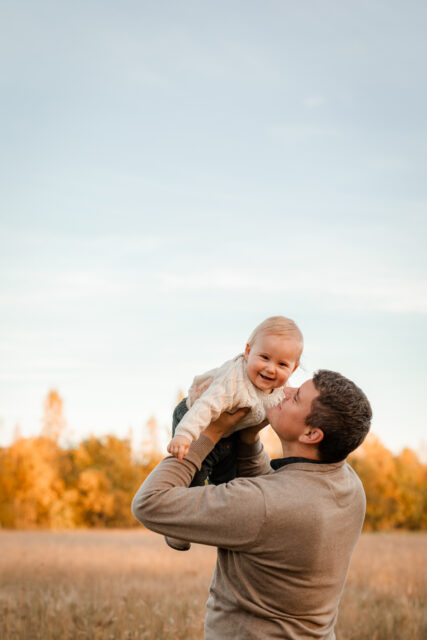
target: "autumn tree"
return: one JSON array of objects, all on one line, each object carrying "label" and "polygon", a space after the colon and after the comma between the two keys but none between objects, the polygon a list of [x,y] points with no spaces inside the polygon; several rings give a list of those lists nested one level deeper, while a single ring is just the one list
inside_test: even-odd
[{"label": "autumn tree", "polygon": [[426,466],[422,464],[416,455],[412,450],[405,448],[395,460],[396,467],[395,472],[395,479],[397,503],[397,507],[394,525],[399,528],[418,529],[427,527],[427,471]]},{"label": "autumn tree", "polygon": [[63,454],[58,445],[49,438],[41,437],[37,438],[20,438],[8,448],[1,451],[0,494],[0,523],[4,526],[13,528],[56,527],[74,526],[72,514],[67,512],[66,505],[67,495],[63,478],[66,472],[63,466]]},{"label": "autumn tree", "polygon": [[60,436],[63,432],[66,426],[66,423],[63,410],[63,401],[57,390],[50,390],[46,398],[44,405],[44,412],[42,420],[42,436],[49,438],[55,442],[57,442]]},{"label": "autumn tree", "polygon": [[151,469],[151,465],[138,465],[133,462],[130,440],[109,435],[102,438],[92,437],[84,441],[71,453],[73,470],[72,475],[68,480],[68,486],[78,491],[77,510],[77,521],[88,526],[130,526],[136,524],[130,509],[131,501],[136,490]]},{"label": "autumn tree", "polygon": [[421,463],[414,452],[406,449],[398,456],[394,456],[381,442],[375,435],[370,434],[362,446],[351,455],[349,460],[361,479],[367,496],[367,503],[365,528],[369,530],[387,530],[395,528],[405,528],[418,529],[426,527],[427,483],[426,466]]},{"label": "autumn tree", "polygon": [[143,465],[148,464],[153,459],[157,459],[161,458],[159,436],[159,425],[157,420],[154,416],[150,416],[145,425],[144,434],[141,445],[136,454],[136,460]]},{"label": "autumn tree", "polygon": [[[148,421],[141,455],[137,458],[133,455],[130,437],[122,439],[112,435],[87,438],[74,447],[62,448],[57,441],[65,425],[62,400],[56,391],[51,391],[46,398],[42,437],[34,438],[23,438],[16,432],[14,442],[8,447],[0,448],[0,526],[11,528],[129,527],[138,525],[131,513],[131,501],[140,484],[161,459],[158,424],[153,415]],[[410,448],[395,456],[372,433],[348,459],[362,480],[367,495],[366,530],[384,530],[396,528],[427,529],[427,467]],[[280,443],[272,431],[266,430],[263,435],[264,443],[273,456],[281,455]]]}]

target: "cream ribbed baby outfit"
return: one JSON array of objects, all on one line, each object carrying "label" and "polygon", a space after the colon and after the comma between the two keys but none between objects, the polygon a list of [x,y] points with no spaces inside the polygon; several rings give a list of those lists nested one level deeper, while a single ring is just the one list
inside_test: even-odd
[{"label": "cream ribbed baby outfit", "polygon": [[176,428],[175,435],[182,435],[192,440],[196,440],[205,428],[225,411],[231,411],[246,407],[250,408],[248,414],[234,427],[234,431],[258,424],[265,419],[267,409],[277,405],[284,397],[284,387],[273,389],[271,393],[266,393],[257,388],[250,380],[247,374],[245,357],[241,353],[233,359],[226,362],[218,368],[195,377],[188,393],[187,405],[189,410]]}]

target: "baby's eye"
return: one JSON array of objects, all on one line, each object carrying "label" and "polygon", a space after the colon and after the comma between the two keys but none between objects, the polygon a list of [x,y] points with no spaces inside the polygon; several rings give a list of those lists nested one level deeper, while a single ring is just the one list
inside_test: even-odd
[{"label": "baby's eye", "polygon": [[268,357],[265,355],[261,355],[261,358],[265,359],[263,360],[268,360]]},{"label": "baby's eye", "polygon": [[284,367],[286,367],[287,369],[288,365],[288,364],[283,362],[281,362],[280,361],[279,366]]}]

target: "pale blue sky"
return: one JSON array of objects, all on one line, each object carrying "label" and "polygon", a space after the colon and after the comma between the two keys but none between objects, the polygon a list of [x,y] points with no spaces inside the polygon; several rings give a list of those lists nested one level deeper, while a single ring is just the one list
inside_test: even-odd
[{"label": "pale blue sky", "polygon": [[9,442],[16,422],[26,436],[39,432],[43,400],[50,388],[57,388],[65,401],[66,417],[75,437],[108,432],[124,435],[131,426],[138,439],[150,414],[167,424],[176,393],[190,384],[193,376],[241,352],[252,327],[270,314],[284,314],[296,319],[306,338],[304,369],[294,377],[298,384],[319,367],[335,369],[354,379],[367,393],[374,408],[374,430],[389,448],[419,447],[425,432],[427,277],[426,261],[427,185],[426,4],[421,2],[167,1],[114,2],[3,2],[0,30],[1,153],[0,340],[0,442]]}]

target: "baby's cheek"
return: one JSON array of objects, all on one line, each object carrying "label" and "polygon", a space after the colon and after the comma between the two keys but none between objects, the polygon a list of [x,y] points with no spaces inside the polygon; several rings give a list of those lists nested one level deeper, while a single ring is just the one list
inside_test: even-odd
[{"label": "baby's cheek", "polygon": [[290,376],[290,372],[286,371],[283,371],[281,376],[281,380],[283,384],[287,382],[287,381]]}]

